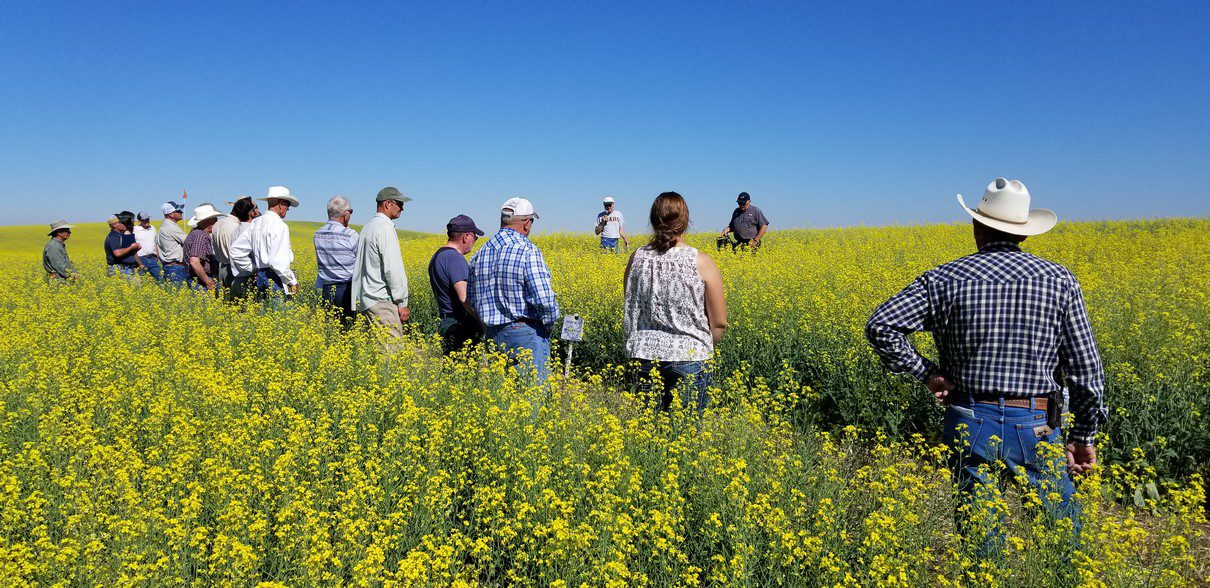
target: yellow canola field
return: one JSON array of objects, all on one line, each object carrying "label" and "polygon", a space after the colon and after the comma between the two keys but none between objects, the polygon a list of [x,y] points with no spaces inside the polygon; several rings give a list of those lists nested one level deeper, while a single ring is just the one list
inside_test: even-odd
[{"label": "yellow canola field", "polygon": [[[989,585],[1178,586],[1208,581],[1204,478],[1207,460],[1206,329],[1210,220],[1072,223],[1027,243],[1026,249],[1068,265],[1082,281],[1110,379],[1111,422],[1102,445],[1112,463],[1080,483],[1085,520],[1081,543],[1070,547],[1030,499],[1007,491],[1000,507],[1012,513],[1005,559],[980,562],[962,545],[953,526],[954,496],[935,429],[939,414],[918,387],[883,374],[859,333],[871,308],[928,267],[971,251],[968,226],[862,228],[774,233],[758,255],[719,253],[732,325],[719,352],[713,404],[704,416],[653,413],[633,392],[636,375],[620,364],[621,275],[625,257],[602,254],[588,236],[539,236],[564,310],[588,317],[587,341],[576,350],[578,371],[542,390],[520,384],[504,358],[475,351],[444,360],[430,332],[436,323],[424,268],[440,237],[410,238],[403,243],[417,325],[397,354],[386,355],[366,330],[344,331],[306,295],[286,313],[225,306],[201,296],[103,278],[100,227],[81,227],[67,245],[83,279],[67,288],[44,284],[37,262],[45,231],[0,229],[0,486],[0,585],[272,586],[281,585],[689,586],[704,585],[854,586]],[[296,253],[304,283],[315,275],[308,233],[295,224]],[[696,235],[692,243],[712,250],[712,236]]]}]

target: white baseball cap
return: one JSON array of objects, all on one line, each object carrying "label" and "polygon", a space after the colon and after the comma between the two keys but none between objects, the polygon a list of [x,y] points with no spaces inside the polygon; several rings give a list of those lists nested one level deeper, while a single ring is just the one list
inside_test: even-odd
[{"label": "white baseball cap", "polygon": [[179,204],[174,201],[169,201],[162,204],[161,209],[162,214],[166,216],[174,212],[178,212],[183,210],[184,206],[183,204]]},{"label": "white baseball cap", "polygon": [[513,197],[504,202],[501,208],[502,212],[507,211],[516,216],[526,216],[531,215],[536,219],[540,218],[538,214],[535,210],[531,202],[524,198],[518,197]]},{"label": "white baseball cap", "polygon": [[603,198],[603,203],[609,204],[613,204],[615,202],[613,197],[611,196],[607,196]]}]

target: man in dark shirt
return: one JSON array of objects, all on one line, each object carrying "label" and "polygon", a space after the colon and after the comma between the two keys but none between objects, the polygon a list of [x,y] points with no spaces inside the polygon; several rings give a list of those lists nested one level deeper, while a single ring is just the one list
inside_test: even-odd
[{"label": "man in dark shirt", "polygon": [[107,266],[107,275],[120,274],[130,279],[136,276],[136,272],[139,265],[137,254],[140,248],[133,234],[128,232],[127,219],[134,216],[130,214],[128,218],[124,213],[119,213],[108,219],[111,230],[105,239],[104,244]]},{"label": "man in dark shirt", "polygon": [[737,198],[737,207],[733,212],[729,225],[722,231],[721,236],[725,238],[730,233],[734,232],[739,245],[746,245],[759,246],[769,224],[768,220],[759,208],[751,204],[751,196],[746,192],[741,192]]},{"label": "man in dark shirt", "polygon": [[467,215],[458,215],[447,224],[447,243],[437,250],[431,259],[428,269],[430,282],[441,319],[438,330],[443,339],[443,351],[448,354],[479,338],[482,331],[480,322],[467,301],[467,282],[469,275],[469,267],[464,256],[470,252],[477,238],[484,234]]}]

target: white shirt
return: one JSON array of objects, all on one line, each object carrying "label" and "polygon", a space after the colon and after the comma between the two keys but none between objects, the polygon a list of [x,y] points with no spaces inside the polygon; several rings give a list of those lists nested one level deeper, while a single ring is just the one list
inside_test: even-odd
[{"label": "white shirt", "polygon": [[379,211],[362,229],[358,243],[352,278],[351,300],[355,311],[363,311],[380,302],[388,302],[402,307],[408,305],[408,286],[397,232],[393,221]]},{"label": "white shirt", "polygon": [[256,267],[252,257],[251,234],[251,221],[241,223],[230,233],[230,245],[228,251],[233,277],[250,277],[255,273]]},{"label": "white shirt", "polygon": [[231,241],[234,236],[235,230],[241,223],[238,218],[229,214],[219,218],[213,227],[211,233],[213,252],[216,259],[220,266],[230,265],[230,249]]},{"label": "white shirt", "polygon": [[625,222],[623,212],[615,208],[610,214],[602,210],[597,216],[597,223],[600,224],[602,220],[606,220],[599,237],[616,239],[620,237],[620,231]]},{"label": "white shirt", "polygon": [[157,254],[156,241],[156,228],[149,224],[146,229],[139,225],[134,226],[132,230],[136,241],[141,247],[137,254],[140,256],[149,256]]},{"label": "white shirt", "polygon": [[289,228],[280,216],[272,210],[268,210],[263,215],[252,221],[250,231],[252,256],[257,270],[272,269],[286,286],[296,285],[299,281],[290,267],[294,258],[291,246]]}]

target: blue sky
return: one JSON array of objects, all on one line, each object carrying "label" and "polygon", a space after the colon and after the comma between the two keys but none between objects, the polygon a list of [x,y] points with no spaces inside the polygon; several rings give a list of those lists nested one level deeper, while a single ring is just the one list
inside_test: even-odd
[{"label": "blue sky", "polygon": [[539,230],[589,230],[602,195],[615,195],[634,232],[642,230],[651,198],[667,189],[687,196],[697,230],[722,228],[739,190],[749,191],[776,227],[964,221],[953,194],[978,195],[996,175],[1019,178],[1031,189],[1035,206],[1053,208],[1063,220],[1210,215],[1205,177],[1210,159],[1210,2],[1118,3],[685,3],[681,4],[551,3],[63,3],[2,1],[0,18],[0,224],[98,220],[115,209],[148,210],[188,189],[191,203],[226,201],[236,194],[262,195],[269,185],[286,184],[304,202],[296,217],[320,221],[331,194],[351,196],[357,223],[369,217],[377,189],[392,184],[414,197],[399,226],[437,232],[453,214],[468,213],[490,229],[500,202],[513,195],[528,196],[542,214]]}]

